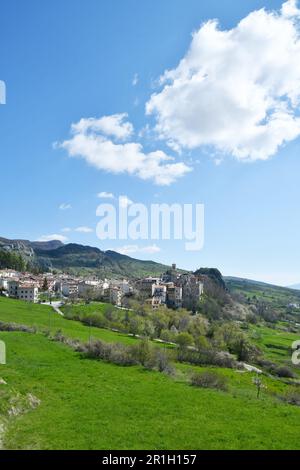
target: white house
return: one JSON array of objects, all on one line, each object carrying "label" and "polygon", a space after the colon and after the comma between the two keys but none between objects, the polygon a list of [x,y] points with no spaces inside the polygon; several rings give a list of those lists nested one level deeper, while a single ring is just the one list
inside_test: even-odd
[{"label": "white house", "polygon": [[0,278],[0,289],[3,289],[8,291],[9,280],[5,278]]},{"label": "white house", "polygon": [[167,289],[166,285],[158,284],[153,284],[152,287],[152,297],[159,298],[161,299],[161,303],[166,303]]},{"label": "white house", "polygon": [[78,283],[74,282],[68,282],[66,283],[62,283],[61,290],[62,294],[67,297],[72,296],[78,296]]},{"label": "white house", "polygon": [[38,300],[38,289],[35,285],[31,284],[20,284],[17,293],[18,299],[30,302],[36,303]]},{"label": "white house", "polygon": [[10,279],[8,282],[8,293],[9,297],[16,298],[18,298],[18,294],[19,280]]}]

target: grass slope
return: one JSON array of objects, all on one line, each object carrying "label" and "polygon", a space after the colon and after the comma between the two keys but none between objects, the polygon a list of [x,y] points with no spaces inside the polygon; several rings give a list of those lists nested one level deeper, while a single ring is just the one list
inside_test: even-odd
[{"label": "grass slope", "polygon": [[265,400],[250,399],[210,390],[196,389],[158,373],[145,371],[137,367],[125,368],[81,358],[78,354],[61,344],[51,342],[43,336],[23,333],[0,333],[0,338],[6,342],[8,351],[8,365],[1,368],[1,374],[7,382],[24,393],[31,392],[42,401],[38,408],[11,420],[4,441],[5,448],[10,449],[189,449],[244,449],[251,448],[262,449],[299,448],[299,435],[297,431],[300,417],[299,409]]},{"label": "grass slope", "polygon": [[[104,329],[86,326],[76,321],[68,320],[53,311],[51,307],[45,305],[29,304],[17,300],[0,297],[0,321],[7,322],[13,322],[30,326],[34,326],[38,329],[46,329],[54,333],[60,329],[64,335],[75,339],[79,339],[83,341],[88,341],[90,335],[94,338],[100,339],[107,342],[120,342],[128,344],[135,342],[135,339],[124,334],[119,333]],[[93,310],[100,310],[104,304],[97,303],[98,304],[89,307]]]},{"label": "grass slope", "polygon": [[230,292],[240,294],[242,294],[251,299],[255,296],[257,300],[263,301],[272,304],[272,306],[280,308],[285,307],[290,303],[300,303],[300,291],[288,288],[245,279],[232,277],[225,277],[225,283]]},{"label": "grass slope", "polygon": [[[251,340],[255,343],[262,349],[265,358],[277,363],[286,364],[290,367],[292,367],[291,357],[292,355],[292,343],[300,339],[300,334],[287,332],[288,331],[282,331],[278,329],[273,329],[266,326],[257,325],[253,325],[248,333]],[[299,367],[294,367],[295,372],[300,373]]]},{"label": "grass slope", "polygon": [[[7,426],[3,440],[5,449],[300,449],[299,430],[300,409],[283,403],[272,397],[273,393],[284,392],[285,386],[282,382],[267,378],[263,379],[268,388],[260,400],[255,399],[255,389],[252,384],[252,374],[223,369],[218,370],[230,379],[230,388],[228,393],[205,389],[197,389],[188,385],[181,377],[180,373],[184,374],[196,368],[178,363],[179,373],[175,379],[153,371],[147,371],[139,367],[122,367],[84,358],[63,344],[51,341],[43,335],[15,332],[0,332],[0,340],[4,340],[7,346],[7,365],[0,367],[0,375],[8,384],[0,386],[0,393],[6,387],[22,395],[30,393],[42,401],[40,406],[16,417],[2,417]],[[48,328],[49,307],[47,307],[0,298],[0,320]],[[80,323],[67,320],[51,312],[51,330],[61,329],[65,335],[75,338],[88,339],[89,329]],[[136,341],[130,337],[92,327],[93,336],[112,341]]]}]

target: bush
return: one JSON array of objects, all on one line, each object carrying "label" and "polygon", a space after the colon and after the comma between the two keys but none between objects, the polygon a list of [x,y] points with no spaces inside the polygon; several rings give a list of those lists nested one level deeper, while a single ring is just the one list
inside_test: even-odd
[{"label": "bush", "polygon": [[126,346],[120,343],[110,344],[111,348],[110,349],[109,361],[115,364],[123,366],[131,366],[137,364],[138,362],[134,356],[132,352],[132,348]]},{"label": "bush", "polygon": [[258,323],[258,319],[256,315],[253,313],[249,313],[248,315],[247,313],[246,320],[249,324],[253,324],[254,325]]},{"label": "bush", "polygon": [[230,353],[223,351],[219,351],[221,352],[216,352],[214,357],[213,360],[215,365],[220,367],[229,368],[233,368],[237,367],[237,363],[234,358]]},{"label": "bush", "polygon": [[276,364],[269,360],[264,358],[265,357],[260,357],[256,360],[256,364],[264,368],[268,371],[274,370],[276,368]]},{"label": "bush", "polygon": [[169,358],[169,356],[166,351],[165,351],[160,348],[155,348],[152,355],[153,360],[152,365],[153,363],[153,368],[155,368],[160,372],[164,372],[170,374],[174,373],[174,369],[170,363]]},{"label": "bush", "polygon": [[178,346],[181,350],[185,350],[190,346],[193,344],[193,338],[190,334],[186,332],[181,332],[183,333],[180,333],[176,336],[175,341],[178,345]]},{"label": "bush", "polygon": [[287,366],[281,365],[281,366],[263,358],[259,358],[256,362],[256,364],[262,367],[268,372],[273,375],[275,375],[281,378],[293,378],[296,376],[295,375],[291,369]]},{"label": "bush", "polygon": [[50,332],[46,330],[44,333],[47,337],[54,341],[60,342],[72,348],[76,351],[81,351],[81,347],[82,345],[79,340],[69,338],[63,335],[61,330],[57,330],[53,337]]},{"label": "bush", "polygon": [[83,324],[100,328],[105,328],[109,326],[109,323],[107,319],[96,313],[92,314],[86,315],[80,318],[80,320]]},{"label": "bush", "polygon": [[0,322],[0,331],[17,331],[29,333],[36,333],[36,328],[34,327],[30,327],[26,325],[11,323]]},{"label": "bush", "polygon": [[125,345],[118,343],[108,344],[98,340],[90,343],[85,344],[85,351],[86,355],[90,358],[98,359],[113,363],[119,365],[128,366],[133,365],[138,363],[136,359],[134,358],[133,349]]},{"label": "bush", "polygon": [[286,402],[293,405],[300,406],[300,392],[299,388],[295,387],[291,387],[283,398]]},{"label": "bush", "polygon": [[285,378],[294,378],[295,376],[295,375],[291,369],[289,367],[285,366],[279,366],[275,368],[274,372],[278,377]]},{"label": "bush", "polygon": [[133,346],[129,346],[119,343],[115,343],[109,344],[98,340],[90,343],[83,344],[79,343],[74,344],[74,349],[81,352],[90,358],[101,360],[124,366],[130,366],[139,364],[148,369],[154,369],[160,372],[172,373],[173,369],[170,363],[168,353],[160,348],[156,348],[151,345],[148,340],[144,340]]},{"label": "bush", "polygon": [[170,330],[166,329],[165,329],[161,331],[160,339],[166,342],[174,342],[175,338],[174,332],[173,334]]},{"label": "bush", "polygon": [[132,349],[132,352],[134,356],[139,363],[144,366],[149,363],[151,357],[152,351],[152,346],[149,341],[149,340],[145,339],[138,342],[136,346],[135,344]]},{"label": "bush", "polygon": [[187,362],[196,365],[212,365],[220,367],[232,368],[236,368],[238,364],[236,360],[227,352],[218,351],[211,349],[200,351],[196,351],[186,350],[184,351],[178,350],[177,358],[179,362]]},{"label": "bush", "polygon": [[194,386],[206,388],[210,388],[225,391],[228,389],[227,382],[227,378],[224,376],[212,371],[207,371],[205,372],[192,374],[194,375],[191,378],[191,384]]}]

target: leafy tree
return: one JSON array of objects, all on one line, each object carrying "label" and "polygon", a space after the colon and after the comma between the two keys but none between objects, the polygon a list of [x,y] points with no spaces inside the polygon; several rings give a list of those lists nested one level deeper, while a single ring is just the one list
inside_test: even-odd
[{"label": "leafy tree", "polygon": [[142,330],[142,324],[141,319],[137,316],[133,317],[132,317],[129,322],[129,332],[135,336],[139,334]]},{"label": "leafy tree", "polygon": [[193,337],[201,336],[205,336],[207,332],[207,322],[204,318],[199,315],[197,315],[192,317],[192,320],[189,325],[189,329],[188,332],[192,334]]},{"label": "leafy tree", "polygon": [[160,338],[161,334],[161,331],[168,328],[168,318],[164,310],[160,309],[158,309],[152,313],[152,320],[155,328],[155,332],[157,337]]},{"label": "leafy tree", "polygon": [[199,352],[200,351],[211,349],[210,348],[211,346],[207,338],[204,336],[199,335],[199,336],[194,337],[194,340],[195,346]]},{"label": "leafy tree", "polygon": [[220,306],[216,300],[210,297],[204,297],[202,301],[201,300],[198,306],[198,311],[204,315],[210,320],[216,320],[220,319],[221,315],[221,310]]},{"label": "leafy tree", "polygon": [[149,362],[151,355],[152,349],[149,340],[145,339],[138,342],[138,343],[135,347],[135,357],[137,358],[138,362],[144,366]]},{"label": "leafy tree", "polygon": [[42,291],[44,291],[44,292],[48,291],[48,282],[46,277],[45,276],[42,287]]},{"label": "leafy tree", "polygon": [[161,331],[161,335],[160,337],[163,341],[170,342],[174,342],[175,336],[170,330],[166,329],[165,329]]},{"label": "leafy tree", "polygon": [[143,334],[147,337],[148,337],[152,339],[155,337],[155,328],[151,320],[147,319],[144,321]]},{"label": "leafy tree", "polygon": [[26,263],[21,255],[15,252],[9,252],[4,250],[0,250],[0,269],[13,269],[20,272],[25,271],[26,265]]},{"label": "leafy tree", "polygon": [[111,322],[112,320],[113,322],[116,317],[116,314],[114,306],[110,304],[106,304],[104,308],[104,316],[107,320]]},{"label": "leafy tree", "polygon": [[179,333],[176,338],[176,342],[181,350],[185,350],[186,349],[193,344],[193,338],[190,334],[186,332],[181,332],[183,333]]}]

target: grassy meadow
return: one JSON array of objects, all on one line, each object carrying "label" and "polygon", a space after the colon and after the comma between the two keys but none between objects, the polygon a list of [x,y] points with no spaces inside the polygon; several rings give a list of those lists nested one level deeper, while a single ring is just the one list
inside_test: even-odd
[{"label": "grassy meadow", "polygon": [[[7,348],[7,365],[0,365],[0,376],[7,384],[0,384],[0,422],[4,428],[0,441],[4,449],[260,449],[300,449],[299,428],[300,408],[285,403],[278,399],[278,394],[285,393],[286,385],[281,381],[267,376],[263,378],[265,388],[259,401],[252,383],[253,373],[229,369],[217,369],[220,374],[225,374],[230,384],[227,392],[193,387],[187,382],[187,376],[198,370],[210,369],[175,363],[177,374],[172,376],[147,370],[140,366],[125,367],[85,358],[64,344],[52,341],[40,332],[49,327],[49,306],[31,305],[0,297],[0,321],[17,323],[38,327],[38,333],[0,332],[0,340],[5,341]],[[54,332],[59,329],[67,336],[84,340],[89,338],[89,328],[76,321],[67,320],[50,310],[50,329]],[[137,342],[134,338],[97,328],[91,328],[93,336],[109,342]],[[36,407],[21,405],[29,394],[40,402]],[[270,338],[264,336],[262,341],[266,348]],[[12,403],[16,412],[11,414]]]}]

